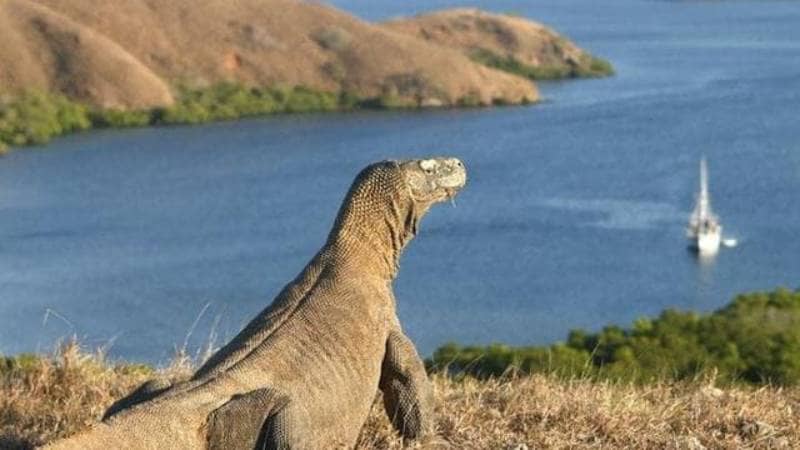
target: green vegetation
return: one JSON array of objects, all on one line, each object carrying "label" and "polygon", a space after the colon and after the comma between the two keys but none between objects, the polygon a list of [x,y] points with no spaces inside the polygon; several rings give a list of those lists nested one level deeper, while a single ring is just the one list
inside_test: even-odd
[{"label": "green vegetation", "polygon": [[484,347],[463,347],[451,343],[438,349],[429,364],[434,367],[448,367],[450,371],[466,373],[481,377],[501,375],[509,370],[518,370],[524,373],[552,373],[566,377],[582,377],[641,382],[657,380],[688,380],[715,373],[718,380],[724,382],[769,383],[781,385],[800,385],[800,291],[778,290],[768,293],[756,293],[739,296],[727,306],[710,314],[666,310],[655,319],[641,318],[628,329],[610,325],[596,334],[573,329],[566,342],[549,346],[513,347],[497,344]]},{"label": "green vegetation", "polygon": [[[276,86],[267,88],[249,87],[235,83],[219,83],[203,89],[183,87],[178,88],[177,101],[171,107],[144,110],[94,109],[75,102],[61,95],[30,91],[15,97],[0,97],[0,155],[7,152],[9,146],[22,146],[46,143],[54,137],[91,128],[118,128],[157,125],[195,124],[283,113],[303,113],[336,111],[360,109],[390,109],[420,107],[419,100],[388,94],[373,98],[363,98],[354,93],[345,91],[340,93],[317,91],[303,87]],[[462,106],[474,106],[476,99],[466,98],[456,103]]]},{"label": "green vegetation", "polygon": [[298,113],[331,111],[353,106],[343,104],[338,94],[316,91],[301,87],[260,88],[231,83],[221,83],[206,89],[179,88],[179,99],[172,107],[156,110],[153,115],[153,124],[192,124],[224,120],[232,120],[245,117],[261,116],[277,113]]},{"label": "green vegetation", "polygon": [[390,105],[374,101],[365,101],[350,93],[339,94],[316,91],[302,87],[280,87],[266,88],[248,87],[233,83],[221,83],[202,89],[178,88],[178,101],[173,106],[148,110],[121,110],[117,109],[93,110],[86,106],[72,101],[61,95],[30,91],[16,97],[0,101],[0,155],[10,146],[21,146],[46,143],[54,137],[91,128],[122,127],[137,127],[153,125],[193,124],[280,113],[300,113],[330,111],[366,107],[389,107]]},{"label": "green vegetation", "polygon": [[27,92],[12,100],[0,100],[0,145],[19,146],[44,143],[49,141],[52,137],[76,131],[84,130],[91,127],[88,110],[85,106],[73,102],[61,95],[53,95],[36,92]]},{"label": "green vegetation", "polygon": [[534,80],[549,80],[569,78],[602,77],[612,75],[614,71],[612,65],[607,61],[587,54],[583,54],[580,61],[576,64],[565,63],[554,65],[533,66],[520,61],[513,56],[504,56],[483,48],[473,49],[469,56],[475,62],[510,73]]},{"label": "green vegetation", "polygon": [[41,357],[37,355],[29,353],[25,353],[10,357],[6,357],[0,356],[0,377],[15,371],[22,371],[20,372],[28,371],[35,367],[39,364]]},{"label": "green vegetation", "polygon": [[475,93],[470,93],[461,98],[458,102],[458,106],[463,107],[477,107],[481,105],[481,101],[479,95]]},{"label": "green vegetation", "polygon": [[149,125],[153,123],[153,111],[131,111],[115,109],[107,109],[105,110],[95,110],[90,112],[90,119],[93,126],[99,128],[119,128],[140,127]]},{"label": "green vegetation", "polygon": [[351,35],[345,30],[339,27],[333,26],[321,30],[313,35],[313,39],[322,47],[328,50],[337,51],[343,51],[349,48],[352,41]]},{"label": "green vegetation", "polygon": [[614,69],[611,63],[607,60],[592,56],[588,56],[588,68],[583,72],[579,72],[577,76],[580,77],[599,77],[614,75]]},{"label": "green vegetation", "polygon": [[419,105],[418,101],[404,97],[391,93],[387,93],[378,97],[372,98],[362,102],[359,106],[369,109],[404,109],[416,107]]}]

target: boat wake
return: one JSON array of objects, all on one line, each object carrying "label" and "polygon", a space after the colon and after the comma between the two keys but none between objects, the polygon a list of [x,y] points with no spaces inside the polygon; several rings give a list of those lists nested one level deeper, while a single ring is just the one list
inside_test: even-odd
[{"label": "boat wake", "polygon": [[739,241],[735,238],[723,238],[721,242],[724,247],[729,248],[733,248],[737,246]]}]

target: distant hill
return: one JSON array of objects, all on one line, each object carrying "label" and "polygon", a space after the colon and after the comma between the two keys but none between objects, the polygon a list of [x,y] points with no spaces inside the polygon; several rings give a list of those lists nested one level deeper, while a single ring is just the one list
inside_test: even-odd
[{"label": "distant hill", "polygon": [[538,100],[537,88],[528,81],[476,63],[460,51],[384,26],[368,23],[326,5],[288,0],[209,0],[201,2],[185,0],[131,0],[100,2],[93,0],[3,0],[0,5],[0,91],[12,93],[30,89],[61,93],[99,108],[140,109],[171,105],[175,100],[177,86],[200,88],[224,81],[261,86],[302,86],[317,90],[351,92],[365,98],[389,95],[411,99],[421,105],[454,105],[467,98],[478,104],[513,103]]},{"label": "distant hill", "polygon": [[0,156],[11,147],[45,143],[56,136],[92,128],[198,123],[269,114],[437,106],[470,106],[530,103],[540,98],[533,80],[608,75],[614,72],[609,63],[594,57],[551,29],[526,19],[468,9],[449,10],[373,25],[326,5],[294,0],[207,0],[199,3],[186,0],[123,0],[107,2],[88,0],[0,0]]},{"label": "distant hill", "polygon": [[318,91],[349,92],[362,98],[395,97],[412,104],[432,106],[463,104],[517,103],[538,100],[538,92],[533,84],[493,68],[534,79],[607,74],[611,68],[595,64],[598,60],[548,28],[520,17],[490,14],[472,9],[450,10],[372,25],[326,5],[289,0],[189,1],[132,0],[105,2],[89,0],[6,0],[0,3],[0,94],[33,89],[58,93],[99,108],[140,109],[171,105],[176,101],[177,87],[201,88],[225,81],[254,86],[301,86]]},{"label": "distant hill", "polygon": [[613,68],[609,63],[590,54],[553,30],[541,24],[516,16],[493,14],[475,9],[453,9],[421,15],[411,18],[395,19],[384,24],[388,28],[420,38],[426,41],[458,50],[475,61],[486,65],[533,79],[545,79],[606,76],[613,74]]}]

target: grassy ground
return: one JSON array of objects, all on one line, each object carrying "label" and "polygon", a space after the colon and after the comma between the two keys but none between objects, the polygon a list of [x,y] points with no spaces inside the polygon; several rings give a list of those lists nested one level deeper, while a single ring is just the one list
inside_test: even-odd
[{"label": "grassy ground", "polygon": [[[708,380],[640,386],[583,380],[564,381],[549,376],[533,375],[481,381],[469,378],[458,380],[434,374],[438,434],[454,448],[484,449],[561,448],[677,448],[686,449],[719,448],[800,448],[800,388],[717,388]],[[155,370],[143,365],[111,364],[98,355],[87,354],[74,345],[67,345],[56,355],[46,358],[31,356],[0,359],[0,449],[25,449],[81,430],[97,419],[109,404],[152,375]],[[404,446],[391,429],[377,401],[358,444],[358,449],[398,449]],[[186,358],[178,358],[165,372],[172,378],[184,378],[192,369]]]}]

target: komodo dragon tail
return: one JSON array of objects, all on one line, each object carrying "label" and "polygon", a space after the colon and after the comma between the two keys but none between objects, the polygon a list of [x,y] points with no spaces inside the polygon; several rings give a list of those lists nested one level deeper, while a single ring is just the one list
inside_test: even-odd
[{"label": "komodo dragon tail", "polygon": [[46,450],[97,450],[115,448],[120,448],[112,430],[107,424],[99,423],[94,425],[91,429],[69,438],[60,440],[40,448]]},{"label": "komodo dragon tail", "polygon": [[200,437],[199,431],[185,426],[181,427],[179,423],[165,419],[157,415],[140,417],[111,425],[103,422],[94,424],[91,428],[74,436],[45,445],[42,450],[137,450],[176,449],[197,448]]}]

